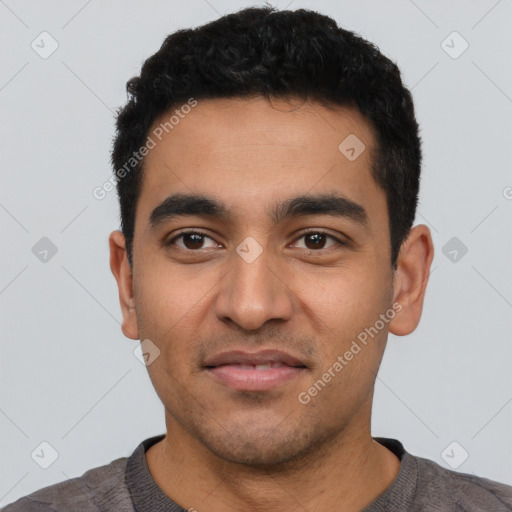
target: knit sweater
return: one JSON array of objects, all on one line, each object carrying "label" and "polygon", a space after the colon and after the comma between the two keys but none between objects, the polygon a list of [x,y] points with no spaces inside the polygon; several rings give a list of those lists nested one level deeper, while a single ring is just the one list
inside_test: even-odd
[{"label": "knit sweater", "polygon": [[[30,494],[3,508],[3,512],[184,512],[194,509],[193,504],[186,504],[188,508],[183,508],[164,493],[154,480],[149,470],[145,454],[149,447],[162,439],[165,435],[159,435],[143,440],[129,457],[119,458],[106,465],[88,470],[82,476],[45,487]],[[398,440],[376,437],[375,440],[395,453],[401,461],[399,472],[388,488],[361,512],[452,512],[485,512],[501,512],[512,511],[512,487],[487,479],[446,469],[430,460],[415,456],[407,452]]]}]

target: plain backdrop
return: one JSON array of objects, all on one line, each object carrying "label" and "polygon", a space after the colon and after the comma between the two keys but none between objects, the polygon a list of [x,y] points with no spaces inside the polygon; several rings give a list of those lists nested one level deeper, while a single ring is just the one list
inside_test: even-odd
[{"label": "plain backdrop", "polygon": [[[0,277],[1,343],[0,406],[0,506],[37,489],[82,474],[86,470],[129,455],[143,439],[165,432],[163,408],[152,387],[145,367],[136,356],[139,342],[126,339],[121,332],[117,287],[108,265],[108,234],[120,225],[115,191],[98,201],[91,192],[110,177],[109,157],[114,128],[114,110],[126,101],[125,84],[172,31],[209,22],[222,14],[259,3],[227,0],[152,1],[83,0],[43,2],[6,0],[0,3],[0,127],[1,161],[0,213],[2,255]],[[443,466],[512,484],[512,274],[511,270],[512,228],[512,64],[512,2],[508,0],[451,1],[384,1],[273,1],[278,8],[312,8],[335,18],[338,23],[372,41],[401,68],[405,84],[412,90],[423,142],[424,160],[420,204],[416,222],[430,225],[436,249],[422,320],[417,330],[408,337],[390,337],[376,386],[372,435],[400,439],[409,452],[432,459]],[[53,456],[58,458],[45,470],[40,465]]]}]

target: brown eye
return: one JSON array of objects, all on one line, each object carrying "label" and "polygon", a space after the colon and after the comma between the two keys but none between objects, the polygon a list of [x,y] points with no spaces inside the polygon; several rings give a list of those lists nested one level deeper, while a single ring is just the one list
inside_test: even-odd
[{"label": "brown eye", "polygon": [[319,233],[311,233],[313,234],[309,234],[305,235],[305,243],[308,249],[319,249],[324,248],[324,247],[326,240],[326,235]]},{"label": "brown eye", "polygon": [[[167,246],[171,246],[175,245],[181,249],[193,251],[205,248],[204,245],[207,240],[209,240],[214,243],[209,247],[216,247],[217,245],[213,239],[204,233],[191,231],[193,232],[183,232],[170,240],[170,241],[164,244]],[[180,240],[181,238],[181,243],[175,243]]]},{"label": "brown eye", "polygon": [[188,249],[200,249],[204,241],[203,239],[204,239],[203,235],[202,235],[194,233],[192,234],[188,234],[182,235],[183,242],[184,246]]},{"label": "brown eye", "polygon": [[[304,248],[310,250],[320,250],[325,249],[337,244],[342,245],[344,243],[331,235],[321,231],[311,231],[301,235],[298,240],[304,240]],[[332,241],[331,244],[327,245],[329,239]]]}]

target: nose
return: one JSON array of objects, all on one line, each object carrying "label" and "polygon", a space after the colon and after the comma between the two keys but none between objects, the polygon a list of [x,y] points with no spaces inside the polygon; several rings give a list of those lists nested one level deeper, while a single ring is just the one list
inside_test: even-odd
[{"label": "nose", "polygon": [[270,320],[290,320],[293,312],[293,292],[278,261],[270,255],[268,250],[264,250],[255,261],[248,262],[234,252],[231,257],[233,267],[221,281],[215,303],[216,315],[222,321],[227,322],[232,321],[245,330],[250,331],[257,330]]}]

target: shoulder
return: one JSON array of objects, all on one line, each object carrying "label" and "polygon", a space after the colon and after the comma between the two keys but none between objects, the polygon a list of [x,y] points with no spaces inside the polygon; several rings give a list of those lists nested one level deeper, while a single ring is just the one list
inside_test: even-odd
[{"label": "shoulder", "polygon": [[417,474],[416,497],[419,503],[429,506],[428,510],[444,511],[447,503],[451,503],[455,510],[472,512],[483,511],[505,512],[512,511],[512,487],[489,479],[466,473],[461,473],[444,468],[431,460],[409,455],[415,459],[418,469]]},{"label": "shoulder", "polygon": [[124,482],[124,477],[127,457],[117,459],[106,465],[90,469],[80,476],[42,488],[30,494],[3,508],[1,512],[68,512],[72,510],[80,510],[80,512],[98,512],[104,510],[114,510],[122,512],[128,512],[133,510],[129,493]]}]

